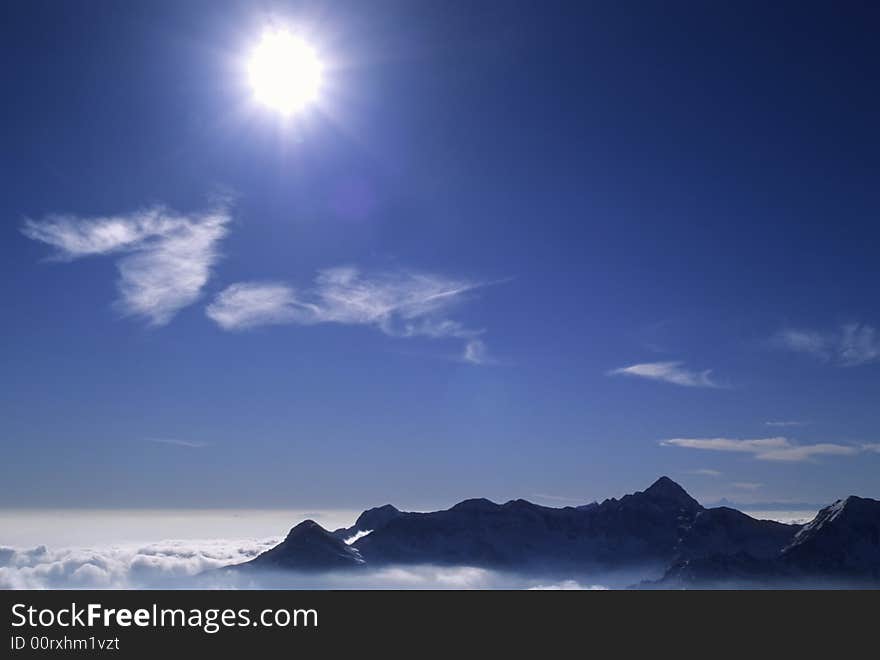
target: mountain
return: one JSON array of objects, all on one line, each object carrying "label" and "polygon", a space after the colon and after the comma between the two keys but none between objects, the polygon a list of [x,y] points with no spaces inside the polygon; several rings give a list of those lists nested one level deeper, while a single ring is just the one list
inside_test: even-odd
[{"label": "mountain", "polygon": [[[730,586],[779,587],[802,585],[863,587],[880,585],[880,501],[852,496],[822,509],[811,522],[801,527],[774,553],[770,537],[774,532],[782,538],[784,531],[767,528],[767,537],[755,536],[761,547],[743,547],[733,554],[729,552],[735,544],[710,544],[690,556],[684,555],[668,569],[661,580],[643,586],[658,588],[726,587]],[[727,552],[722,555],[717,545]]]},{"label": "mountain", "polygon": [[781,558],[786,566],[803,574],[826,576],[857,577],[880,581],[880,501],[851,496],[821,510],[813,521],[804,526],[781,552]]},{"label": "mountain", "polygon": [[586,509],[569,507],[558,509],[536,505],[524,500],[513,500],[501,505],[485,499],[466,500],[445,511],[401,514],[353,544],[369,564],[416,563],[461,564],[499,568],[602,567],[637,563],[666,562],[672,557],[681,532],[701,509],[700,505],[672,480],[663,477],[645,491],[610,500]]},{"label": "mountain", "polygon": [[267,567],[312,571],[403,564],[465,565],[499,570],[549,572],[564,575],[601,571],[637,572],[642,576],[662,575],[661,579],[639,585],[648,588],[689,588],[709,586],[789,586],[808,579],[847,580],[851,583],[880,583],[880,502],[853,496],[822,509],[812,522],[803,526],[756,519],[729,507],[704,508],[677,483],[663,476],[645,490],[587,506],[554,508],[537,505],[521,499],[499,504],[486,499],[467,499],[446,510],[425,513],[403,512],[389,504],[363,511],[353,526],[329,532],[310,520],[295,526],[282,543],[242,566],[249,568]]},{"label": "mountain", "polygon": [[801,528],[797,525],[787,524],[766,520],[757,520],[735,509],[724,507],[700,510],[679,544],[677,557],[679,561],[714,555],[725,555],[730,556],[742,553],[756,559],[767,559],[777,556],[785,544],[789,542]]},{"label": "mountain", "polygon": [[365,511],[359,516],[354,525],[348,528],[339,528],[331,533],[344,541],[353,538],[363,536],[375,530],[385,526],[388,522],[404,514],[390,504],[382,505]]},{"label": "mountain", "polygon": [[787,585],[785,577],[773,560],[760,560],[744,552],[731,554],[714,554],[707,556],[693,558],[673,563],[659,580],[642,582],[635,588],[644,589],[726,589],[752,587],[757,588],[766,588]]},{"label": "mountain", "polygon": [[306,520],[292,528],[283,542],[242,565],[251,568],[265,568],[299,570],[325,570],[356,567],[365,564],[358,551],[311,520]]}]

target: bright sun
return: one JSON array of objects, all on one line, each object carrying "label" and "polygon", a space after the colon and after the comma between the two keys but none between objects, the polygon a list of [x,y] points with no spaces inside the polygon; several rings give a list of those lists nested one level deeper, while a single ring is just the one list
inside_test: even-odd
[{"label": "bright sun", "polygon": [[266,32],[252,54],[248,68],[250,80],[256,99],[265,105],[287,115],[300,111],[318,99],[322,83],[323,67],[315,51],[307,42],[285,30]]}]

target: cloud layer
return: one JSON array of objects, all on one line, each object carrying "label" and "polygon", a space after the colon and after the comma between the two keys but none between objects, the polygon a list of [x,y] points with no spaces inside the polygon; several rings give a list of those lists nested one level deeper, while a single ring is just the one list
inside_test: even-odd
[{"label": "cloud layer", "polygon": [[808,354],[822,361],[843,367],[852,367],[880,361],[880,335],[874,327],[864,324],[853,323],[842,325],[838,330],[831,332],[820,332],[812,330],[788,329],[779,332],[774,339],[774,344],[788,350]]},{"label": "cloud layer", "polygon": [[717,387],[716,383],[711,379],[711,370],[695,371],[685,368],[681,361],[667,361],[663,362],[642,363],[611,370],[608,375],[618,375],[631,376],[660,381],[682,386],[695,387]]},{"label": "cloud layer", "polygon": [[717,438],[678,438],[663,440],[659,443],[663,446],[669,446],[714,451],[748,453],[760,460],[777,461],[804,461],[820,455],[833,455],[848,456],[857,454],[866,449],[862,447],[832,443],[798,444],[784,437],[775,437],[755,439],[739,439],[719,437]]},{"label": "cloud layer", "polygon": [[473,364],[486,364],[489,360],[485,343],[479,337],[483,331],[468,328],[448,316],[451,309],[462,302],[469,293],[484,284],[413,271],[403,271],[370,275],[350,266],[320,270],[309,288],[298,290],[283,282],[240,282],[226,288],[206,307],[206,314],[225,330],[244,330],[260,326],[278,324],[313,325],[325,323],[368,326],[394,337],[454,338],[464,341],[461,358]]},{"label": "cloud layer", "polygon": [[91,218],[57,214],[40,220],[27,220],[21,230],[27,237],[50,245],[56,249],[56,257],[62,260],[71,260],[89,256],[120,255],[116,263],[120,274],[118,306],[124,313],[145,318],[153,325],[166,325],[177,312],[195,302],[210,277],[212,268],[218,259],[218,243],[226,234],[231,217],[225,205],[197,214],[180,214],[161,207],[155,207],[125,215]]},{"label": "cloud layer", "polygon": [[157,588],[192,584],[195,575],[204,571],[248,560],[277,543],[277,539],[241,539],[237,540],[165,541],[155,544],[114,546],[90,548],[63,548],[51,550],[43,545],[28,549],[0,547],[0,589],[46,589],[81,588],[88,589]]},{"label": "cloud layer", "polygon": [[[222,539],[218,540],[175,540],[143,545],[48,549],[45,545],[27,549],[0,546],[0,589],[78,589],[227,588],[388,589],[603,589],[598,585],[566,579],[559,582],[548,582],[538,577],[498,572],[469,566],[398,566],[365,571],[328,573],[310,575],[287,572],[247,573],[222,570],[222,567],[247,561],[277,543],[278,539]],[[633,576],[617,577],[616,586],[624,586],[634,580]]]}]

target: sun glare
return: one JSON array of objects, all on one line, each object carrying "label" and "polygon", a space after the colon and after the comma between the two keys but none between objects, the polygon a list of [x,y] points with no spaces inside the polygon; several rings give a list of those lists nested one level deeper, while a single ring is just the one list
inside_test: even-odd
[{"label": "sun glare", "polygon": [[278,30],[265,33],[251,56],[248,68],[251,85],[256,98],[259,102],[285,115],[289,115],[300,111],[318,99],[322,81],[323,67],[315,50],[303,39],[285,30]]}]

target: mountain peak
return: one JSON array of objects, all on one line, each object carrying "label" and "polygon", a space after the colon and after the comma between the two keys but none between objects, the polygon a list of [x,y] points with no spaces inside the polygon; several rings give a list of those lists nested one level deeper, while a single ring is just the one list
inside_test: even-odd
[{"label": "mountain peak", "polygon": [[318,532],[326,532],[326,530],[318,523],[311,519],[307,519],[292,527],[287,536],[288,540],[292,537]]},{"label": "mountain peak", "polygon": [[844,528],[855,525],[860,526],[867,524],[877,525],[877,519],[880,514],[880,501],[856,496],[850,496],[839,500],[819,511],[813,520],[803,526],[794,538],[788,549],[801,545],[833,528]]},{"label": "mountain peak", "polygon": [[677,483],[667,476],[661,476],[649,487],[643,492],[654,494],[678,494],[682,493],[687,494],[685,490]]},{"label": "mountain peak", "polygon": [[360,531],[365,531],[378,529],[403,514],[397,508],[390,504],[372,508],[364,511],[355,522],[354,529]]},{"label": "mountain peak", "polygon": [[305,570],[314,569],[329,569],[361,565],[363,561],[356,549],[350,547],[313,520],[305,520],[292,528],[283,542],[247,563],[248,565]]},{"label": "mountain peak", "polygon": [[653,499],[668,501],[691,508],[701,508],[698,502],[688,494],[686,490],[673,480],[666,476],[662,476],[643,492],[643,494]]},{"label": "mountain peak", "polygon": [[465,500],[453,506],[450,510],[453,511],[470,511],[474,512],[491,511],[498,509],[499,505],[485,498],[475,498]]},{"label": "mountain peak", "polygon": [[811,522],[801,528],[790,543],[782,551],[782,555],[788,563],[803,572],[815,574],[865,575],[880,582],[880,500],[850,496],[822,509]]}]

